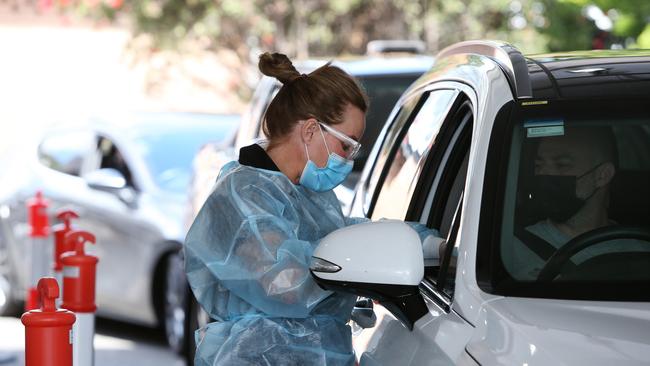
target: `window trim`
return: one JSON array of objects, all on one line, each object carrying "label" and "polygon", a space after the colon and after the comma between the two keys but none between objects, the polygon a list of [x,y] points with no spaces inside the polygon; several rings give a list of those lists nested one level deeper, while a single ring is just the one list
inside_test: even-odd
[{"label": "window trim", "polygon": [[[469,100],[464,100],[446,123],[451,126],[452,137],[444,150],[444,161],[438,162],[440,168],[430,174],[422,184],[420,196],[425,196],[425,200],[417,200],[418,195],[413,197],[413,201],[427,201],[422,205],[412,205],[412,210],[407,218],[411,220],[425,221],[428,227],[439,225],[444,212],[442,197],[448,197],[457,175],[449,176],[450,170],[462,166],[464,160],[471,152],[471,139],[473,132],[475,114]],[[446,241],[450,245],[446,246],[436,281],[425,276],[424,281],[430,282],[438,291],[440,296],[452,300],[454,294],[449,294],[443,289],[448,278],[448,271],[450,260],[456,241],[462,217],[462,207],[464,199],[464,194],[467,178],[465,178],[456,208],[453,215]],[[460,124],[454,126],[454,122],[461,120]],[[446,185],[441,188],[440,183]],[[444,192],[439,191],[444,188]],[[444,201],[446,207],[447,201]]]},{"label": "window trim", "polygon": [[[453,115],[447,117],[443,125],[445,132],[441,131],[443,140],[438,144],[444,144],[444,148],[434,152],[434,156],[435,160],[426,162],[423,168],[424,174],[424,179],[420,179],[416,188],[417,195],[415,193],[409,205],[409,209],[406,219],[410,221],[419,221],[430,226],[434,224],[429,217],[432,211],[432,207],[436,206],[440,199],[440,194],[431,195],[438,190],[440,183],[447,181],[448,172],[446,168],[452,158],[457,158],[456,145],[465,143],[471,146],[471,138],[475,111],[470,100],[461,91],[461,96],[456,100],[457,104]],[[467,113],[471,114],[471,120],[466,119]],[[424,196],[422,200],[414,198],[421,195]],[[460,125],[451,125],[456,121]],[[446,167],[442,169],[437,169],[434,167],[442,167]],[[469,123],[470,131],[467,130]],[[427,221],[422,222],[423,218]],[[469,141],[467,135],[469,132]]]},{"label": "window trim", "polygon": [[[464,194],[464,189],[462,192],[453,217],[449,233],[446,240],[445,252],[442,258],[438,275],[439,280],[435,284],[437,289],[445,296],[451,300],[453,298],[453,294],[448,294],[445,290],[445,285],[449,277],[449,270],[451,258],[453,254],[453,250],[455,246],[460,226],[462,215],[462,210]],[[454,276],[457,274],[454,270]]]},{"label": "window trim", "polygon": [[436,285],[425,279],[419,284],[420,291],[422,294],[435,303],[446,313],[451,313],[452,301],[439,290],[434,286]]}]

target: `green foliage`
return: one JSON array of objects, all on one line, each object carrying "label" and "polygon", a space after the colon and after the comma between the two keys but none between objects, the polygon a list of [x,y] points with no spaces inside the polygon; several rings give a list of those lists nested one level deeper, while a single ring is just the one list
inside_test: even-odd
[{"label": "green foliage", "polygon": [[650,49],[650,25],[647,25],[641,34],[638,36],[637,41],[637,46],[640,48],[646,49]]},{"label": "green foliage", "polygon": [[633,36],[640,33],[639,28],[643,29],[643,22],[639,21],[638,17],[633,14],[621,14],[617,19],[613,29],[613,33],[618,36],[624,37],[629,36]]},{"label": "green foliage", "polygon": [[549,37],[547,46],[549,51],[581,50],[590,49],[592,36],[596,32],[597,28],[587,19],[582,14],[582,0],[568,0],[564,1],[548,0],[544,0],[540,3],[544,4],[546,23],[544,27],[539,27],[539,32]]},{"label": "green foliage", "polygon": [[639,37],[646,27],[650,16],[650,1],[646,0],[559,0],[565,3],[572,3],[582,7],[592,4],[601,8],[604,12],[609,14],[614,21],[614,27],[612,32],[615,36],[636,38]]},{"label": "green foliage", "polygon": [[145,46],[155,49],[183,49],[190,47],[212,50],[228,48],[236,51],[243,60],[248,59],[251,50],[276,50],[300,57],[364,53],[367,41],[374,39],[423,39],[433,52],[455,42],[469,39],[490,38],[508,40],[528,52],[557,51],[592,48],[592,38],[598,31],[593,22],[583,15],[584,7],[594,3],[610,15],[614,22],[613,34],[621,38],[630,37],[635,38],[647,30],[647,20],[650,15],[650,0],[129,0],[92,0],[73,3],[80,14],[104,20],[129,22],[136,36],[146,39]]}]

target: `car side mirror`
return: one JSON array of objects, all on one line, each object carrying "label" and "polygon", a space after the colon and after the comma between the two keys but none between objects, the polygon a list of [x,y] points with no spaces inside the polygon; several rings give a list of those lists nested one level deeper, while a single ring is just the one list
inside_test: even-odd
[{"label": "car side mirror", "polygon": [[326,290],[346,292],[375,299],[406,325],[409,329],[413,329],[413,324],[428,311],[419,290],[419,285],[424,275],[424,265],[422,247],[419,236],[410,226],[400,221],[378,221],[349,226],[335,231],[323,238],[313,253],[310,270],[317,283]]},{"label": "car side mirror", "polygon": [[136,197],[135,192],[132,188],[128,186],[125,178],[119,170],[112,168],[104,168],[87,173],[83,177],[86,183],[90,188],[111,193],[114,194],[129,207],[134,208]]},{"label": "car side mirror", "polygon": [[105,191],[116,191],[125,187],[126,187],[126,179],[119,171],[113,168],[103,168],[87,173],[83,177],[89,187],[95,189]]}]

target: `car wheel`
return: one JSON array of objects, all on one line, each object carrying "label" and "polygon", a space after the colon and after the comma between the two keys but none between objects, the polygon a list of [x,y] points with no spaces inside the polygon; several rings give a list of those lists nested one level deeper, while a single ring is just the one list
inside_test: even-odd
[{"label": "car wheel", "polygon": [[181,355],[186,355],[190,349],[189,344],[191,334],[189,334],[189,301],[190,296],[186,278],[183,267],[183,258],[180,251],[167,256],[166,264],[163,310],[165,334],[169,345],[175,352]]},{"label": "car wheel", "polygon": [[21,309],[20,303],[13,298],[13,293],[11,283],[10,281],[6,279],[4,275],[0,274],[0,316],[16,316],[20,315]]},{"label": "car wheel", "polygon": [[22,301],[15,298],[16,290],[15,285],[17,282],[12,274],[17,273],[13,270],[9,256],[9,252],[6,243],[3,239],[3,234],[0,230],[0,316],[19,316],[23,310]]},{"label": "car wheel", "polygon": [[194,297],[190,292],[189,331],[190,329],[188,342],[188,351],[186,354],[186,361],[187,365],[194,365],[194,358],[196,351],[195,332],[203,327],[212,321],[208,314],[203,310]]}]

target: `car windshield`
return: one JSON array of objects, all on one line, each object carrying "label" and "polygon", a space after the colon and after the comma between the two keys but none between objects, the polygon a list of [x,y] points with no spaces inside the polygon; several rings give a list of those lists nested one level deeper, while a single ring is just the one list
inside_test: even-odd
[{"label": "car windshield", "polygon": [[631,102],[619,101],[615,110],[594,111],[594,106],[567,103],[561,108],[539,107],[532,113],[516,113],[510,127],[511,139],[505,179],[499,240],[499,254],[503,270],[498,280],[503,287],[508,284],[528,289],[522,293],[538,296],[619,299],[611,292],[631,284],[642,284],[646,289],[650,284],[650,119],[642,107]]},{"label": "car windshield", "polygon": [[237,117],[225,118],[213,117],[201,117],[202,121],[196,121],[188,116],[185,123],[159,123],[154,126],[149,125],[134,129],[131,133],[131,138],[135,142],[136,148],[143,158],[147,169],[154,182],[159,188],[177,193],[185,193],[190,181],[192,165],[192,159],[201,146],[209,142],[219,141],[228,136],[236,125]]}]

